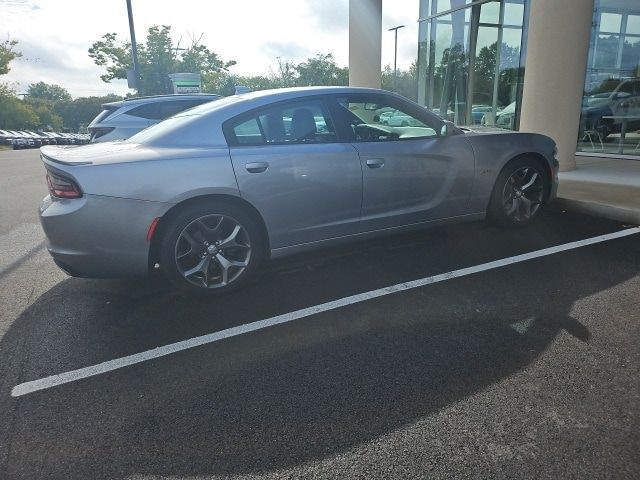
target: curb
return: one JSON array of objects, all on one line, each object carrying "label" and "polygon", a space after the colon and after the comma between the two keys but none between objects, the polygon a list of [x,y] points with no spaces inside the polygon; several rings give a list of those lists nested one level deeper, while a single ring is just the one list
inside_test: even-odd
[{"label": "curb", "polygon": [[640,207],[635,209],[612,205],[568,198],[556,198],[553,203],[556,208],[562,208],[567,210],[615,220],[636,225],[640,225]]}]

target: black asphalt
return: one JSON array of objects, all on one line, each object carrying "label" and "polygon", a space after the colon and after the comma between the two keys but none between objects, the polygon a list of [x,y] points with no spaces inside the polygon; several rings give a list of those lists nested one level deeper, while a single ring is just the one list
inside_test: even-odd
[{"label": "black asphalt", "polygon": [[[447,226],[300,255],[268,264],[257,281],[236,294],[214,299],[191,298],[168,290],[160,280],[78,280],[60,275],[44,253],[36,259],[27,254],[11,271],[0,273],[6,304],[22,282],[44,283],[15,313],[5,313],[0,348],[0,479],[167,478],[603,478],[640,478],[640,235],[609,241],[360,303],[17,398],[9,396],[14,385],[366,291],[620,230],[626,225],[549,208],[534,226],[520,230],[497,229],[482,222]],[[19,164],[0,157],[0,168],[14,173],[34,168],[31,156]],[[36,204],[4,206],[14,218],[29,220]]]}]

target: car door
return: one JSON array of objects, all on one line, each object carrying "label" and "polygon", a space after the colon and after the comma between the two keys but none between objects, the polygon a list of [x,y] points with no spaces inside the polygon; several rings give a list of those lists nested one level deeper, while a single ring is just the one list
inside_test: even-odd
[{"label": "car door", "polygon": [[[475,165],[473,151],[463,135],[439,136],[442,121],[419,106],[390,95],[378,94],[338,95],[334,105],[341,127],[350,138],[359,154],[363,173],[363,197],[361,231],[367,231],[395,227],[463,215],[469,213],[469,200],[473,185]],[[407,119],[403,126],[381,125],[377,112],[390,107],[397,109],[400,116]]]},{"label": "car door", "polygon": [[241,195],[257,208],[266,223],[272,249],[357,233],[360,218],[362,197],[362,171],[358,154],[351,144],[338,141],[334,126],[323,99],[317,97],[298,101],[281,103],[259,109],[226,122],[224,129]]}]

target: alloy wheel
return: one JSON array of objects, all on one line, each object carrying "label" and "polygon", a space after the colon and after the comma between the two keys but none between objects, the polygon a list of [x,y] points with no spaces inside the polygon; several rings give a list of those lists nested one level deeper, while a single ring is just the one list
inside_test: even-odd
[{"label": "alloy wheel", "polygon": [[539,171],[532,167],[522,167],[512,173],[505,183],[502,196],[504,212],[506,216],[518,222],[526,222],[536,215],[543,203],[544,189],[544,185],[542,176]]},{"label": "alloy wheel", "polygon": [[175,246],[175,258],[178,271],[189,282],[199,287],[211,289],[225,287],[238,279],[248,266],[252,252],[249,235],[243,226],[236,220],[229,216],[218,214],[213,214],[200,217],[194,220],[185,227],[179,236]]}]

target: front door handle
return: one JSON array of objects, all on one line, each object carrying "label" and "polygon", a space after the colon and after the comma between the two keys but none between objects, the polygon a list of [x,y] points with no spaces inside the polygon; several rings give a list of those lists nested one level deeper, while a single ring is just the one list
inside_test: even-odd
[{"label": "front door handle", "polygon": [[247,163],[245,166],[246,170],[251,173],[261,173],[265,171],[266,171],[269,166],[270,165],[266,162],[254,162],[250,163]]},{"label": "front door handle", "polygon": [[369,168],[379,168],[383,166],[384,164],[384,160],[379,158],[372,158],[366,160],[366,163]]}]

